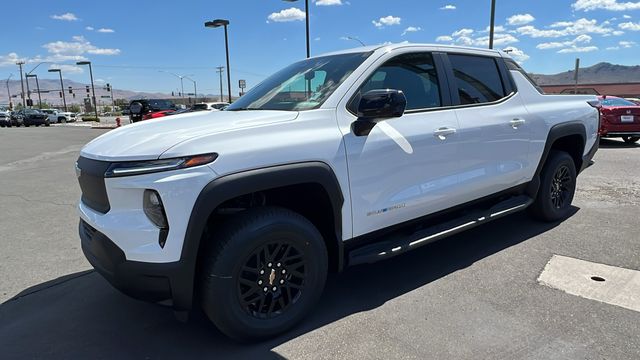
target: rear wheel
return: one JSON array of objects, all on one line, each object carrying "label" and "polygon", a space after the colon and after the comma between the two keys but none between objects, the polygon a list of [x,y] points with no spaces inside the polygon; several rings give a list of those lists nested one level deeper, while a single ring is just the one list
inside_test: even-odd
[{"label": "rear wheel", "polygon": [[640,140],[640,136],[624,136],[622,138],[625,143],[632,144],[637,142]]},{"label": "rear wheel", "polygon": [[44,126],[45,125],[47,127],[51,126],[50,125],[50,121],[49,120],[45,120]]},{"label": "rear wheel", "polygon": [[559,220],[567,217],[570,211],[571,203],[574,196],[576,185],[576,168],[573,159],[567,152],[552,150],[542,170],[540,187],[536,198],[530,209],[531,214],[535,217],[541,220],[550,222]]},{"label": "rear wheel", "polygon": [[58,119],[58,123],[66,123],[67,121],[65,117],[59,117]]},{"label": "rear wheel", "polygon": [[208,239],[209,247],[205,250],[201,275],[200,289],[202,297],[202,307],[209,318],[221,331],[230,337],[239,340],[267,338],[285,331],[300,321],[317,301],[323,289],[327,274],[327,251],[322,237],[313,224],[299,214],[283,208],[267,207],[250,209],[228,222]]}]

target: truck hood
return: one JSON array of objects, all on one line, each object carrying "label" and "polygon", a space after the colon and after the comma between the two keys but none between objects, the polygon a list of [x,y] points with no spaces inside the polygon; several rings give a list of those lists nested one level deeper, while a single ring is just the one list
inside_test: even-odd
[{"label": "truck hood", "polygon": [[179,143],[195,138],[223,132],[294,120],[298,116],[298,112],[286,111],[273,111],[269,110],[259,111],[207,111],[170,116],[136,123],[131,125],[127,125],[104,134],[88,143],[81,151],[81,156],[97,160],[114,161],[148,160],[157,159],[166,151]]}]

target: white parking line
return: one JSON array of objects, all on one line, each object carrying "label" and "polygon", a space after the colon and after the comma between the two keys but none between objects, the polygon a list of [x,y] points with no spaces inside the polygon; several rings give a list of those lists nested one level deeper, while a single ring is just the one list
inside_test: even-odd
[{"label": "white parking line", "polygon": [[586,261],[558,255],[554,255],[548,263],[538,279],[540,284],[564,291],[570,294],[618,306],[640,312],[640,271],[633,270]]}]

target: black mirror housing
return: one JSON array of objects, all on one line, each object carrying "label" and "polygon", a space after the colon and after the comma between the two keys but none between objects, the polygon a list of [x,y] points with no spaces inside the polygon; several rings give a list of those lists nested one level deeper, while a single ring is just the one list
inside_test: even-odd
[{"label": "black mirror housing", "polygon": [[387,119],[399,117],[403,116],[406,108],[407,102],[405,95],[401,90],[389,89],[378,89],[371,90],[362,95],[359,103],[357,112],[358,120],[353,124],[352,129],[357,136],[367,136],[377,122]]}]

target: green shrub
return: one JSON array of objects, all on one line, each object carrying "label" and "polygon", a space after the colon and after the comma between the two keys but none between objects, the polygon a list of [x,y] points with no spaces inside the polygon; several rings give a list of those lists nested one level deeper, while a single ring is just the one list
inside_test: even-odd
[{"label": "green shrub", "polygon": [[100,120],[100,119],[94,116],[83,116],[82,119],[82,121],[88,121],[99,122]]}]

